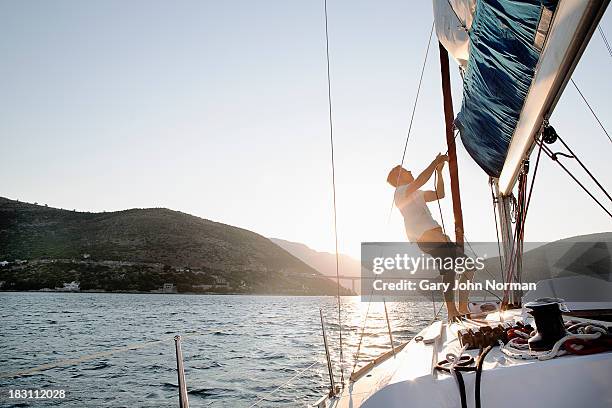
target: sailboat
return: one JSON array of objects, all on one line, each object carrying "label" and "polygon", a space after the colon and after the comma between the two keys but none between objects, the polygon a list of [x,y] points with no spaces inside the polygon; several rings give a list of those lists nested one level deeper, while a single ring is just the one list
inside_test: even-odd
[{"label": "sailboat", "polygon": [[[464,239],[454,131],[458,129],[463,145],[473,159],[490,177],[501,243],[505,276],[508,281],[520,282],[522,274],[523,230],[531,194],[527,187],[531,155],[538,156],[530,174],[536,173],[541,154],[550,156],[562,165],[551,145],[559,140],[569,152],[565,157],[578,160],[548,121],[554,109],[609,3],[605,0],[539,0],[517,1],[495,0],[433,0],[435,31],[438,38],[456,241],[461,246]],[[544,298],[537,293],[510,290],[505,292],[499,309],[480,319],[463,319],[458,322],[433,321],[409,342],[395,346],[354,373],[347,379],[338,383],[328,354],[330,389],[313,405],[320,408],[368,407],[373,408],[414,407],[578,407],[612,407],[612,389],[609,385],[612,365],[611,323],[600,319],[612,306],[588,303],[583,319],[570,316],[561,299]],[[459,66],[463,84],[463,99],[460,112],[454,116],[450,84],[449,53]],[[535,347],[545,334],[545,323],[560,333],[548,346],[539,350]],[[609,209],[583,186],[579,184],[612,218]],[[553,319],[541,320],[541,310],[552,311]],[[599,349],[589,348],[590,339],[600,339]],[[610,285],[609,279],[596,284]]]}]

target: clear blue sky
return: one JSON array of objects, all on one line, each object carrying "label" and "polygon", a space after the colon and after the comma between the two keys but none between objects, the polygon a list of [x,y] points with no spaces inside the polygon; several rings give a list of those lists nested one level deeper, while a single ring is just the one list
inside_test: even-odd
[{"label": "clear blue sky", "polygon": [[[331,195],[322,1],[5,1],[0,1],[0,196],[84,211],[116,210],[135,207],[166,207],[249,229],[268,236],[303,242],[317,249],[333,251]],[[404,240],[403,225],[397,213],[386,223],[393,190],[384,182],[389,168],[399,162],[432,16],[431,2],[329,0],[329,14],[336,143],[340,250],[358,257],[360,241]],[[528,219],[527,240],[551,240],[573,235],[611,230],[611,220],[546,159],[542,164]],[[612,147],[572,87],[567,89],[551,122],[608,187],[612,187],[610,164]],[[429,60],[408,154],[408,166],[418,171],[445,147],[437,49],[434,45]],[[495,239],[487,177],[459,146],[459,161],[467,237],[472,241]],[[607,127],[611,129],[612,62],[597,32],[573,76]],[[459,108],[461,93],[458,71],[453,68],[455,107]],[[601,25],[612,40],[612,19],[608,10]],[[442,204],[447,225],[453,221],[449,198]]]}]

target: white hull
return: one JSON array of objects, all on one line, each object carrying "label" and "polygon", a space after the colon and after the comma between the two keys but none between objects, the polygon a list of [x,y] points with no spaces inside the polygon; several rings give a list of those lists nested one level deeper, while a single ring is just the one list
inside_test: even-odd
[{"label": "white hull", "polygon": [[[612,370],[612,352],[582,356],[566,355],[545,361],[533,360],[517,360],[504,356],[498,347],[494,347],[484,361],[481,385],[481,401],[483,407],[507,408],[526,407],[612,407],[612,388],[609,383]],[[320,401],[320,407],[339,408],[352,408],[461,407],[458,386],[454,377],[434,369],[437,362],[443,360],[449,352],[457,352],[460,347],[455,333],[470,323],[444,325],[438,338],[430,344],[420,341],[412,340],[397,354],[376,365],[354,382],[350,383],[337,397]],[[468,407],[475,407],[474,396],[475,372],[464,372],[464,378]],[[520,316],[520,310],[504,312],[504,321],[510,321]],[[486,319],[498,323],[500,315],[496,313]],[[479,350],[469,350],[465,352],[476,358]],[[428,326],[418,335],[427,337]]]}]

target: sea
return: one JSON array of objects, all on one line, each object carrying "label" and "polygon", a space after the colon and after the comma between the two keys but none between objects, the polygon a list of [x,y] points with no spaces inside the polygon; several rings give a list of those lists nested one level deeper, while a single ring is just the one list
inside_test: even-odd
[{"label": "sea", "polygon": [[[352,371],[390,349],[391,344],[385,311],[385,305],[395,345],[409,340],[432,320],[435,306],[430,302],[362,302],[360,297],[341,297],[342,348],[340,344],[337,298],[328,297],[151,294],[2,292],[0,299],[0,407],[55,406],[72,407],[177,407],[179,403],[175,335],[180,335],[188,396],[191,407],[307,407],[328,392],[330,382],[321,327],[320,309],[324,317],[335,380],[347,379]],[[16,390],[24,391],[27,398],[15,398]]]}]

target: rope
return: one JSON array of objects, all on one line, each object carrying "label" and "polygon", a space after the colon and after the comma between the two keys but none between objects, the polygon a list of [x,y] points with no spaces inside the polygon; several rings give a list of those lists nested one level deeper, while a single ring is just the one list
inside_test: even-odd
[{"label": "rope", "polygon": [[[468,246],[470,250],[474,255],[479,256],[473,248],[464,231],[464,241]],[[492,295],[498,299],[501,303],[502,300],[497,294],[492,291],[488,289],[484,288],[483,290],[488,293]],[[488,269],[485,264],[484,270],[491,278],[495,279],[495,277]],[[503,269],[502,271],[502,276],[503,274]]]},{"label": "rope", "polygon": [[533,174],[531,182],[530,189],[528,194],[527,201],[525,208],[525,212],[523,216],[523,223],[524,225],[525,221],[527,213],[530,203],[533,190],[536,177],[538,168],[539,168],[540,159],[542,151],[542,143],[538,152]]},{"label": "rope", "polygon": [[588,108],[610,141],[611,142],[612,142],[612,138],[599,118],[589,103],[586,98],[578,87],[573,78],[569,78],[575,88],[578,92]]},{"label": "rope", "polygon": [[[434,308],[434,316],[434,317],[430,324],[437,320],[441,312],[444,308],[444,304],[443,301],[440,305],[436,313]],[[435,301],[434,303],[434,307],[435,307]]]},{"label": "rope", "polygon": [[[574,180],[606,213],[612,218],[612,213],[579,181],[570,170],[565,167],[557,158],[550,148],[543,146],[543,150],[546,155],[554,161]],[[541,141],[535,143],[543,144],[543,142]]]},{"label": "rope", "polygon": [[354,357],[354,364],[352,369],[351,376],[354,374],[357,365],[359,360],[360,350],[362,342],[364,335],[365,328],[367,321],[370,308],[371,304],[371,297],[373,293],[373,288],[372,288],[369,299],[363,324],[361,330],[361,332],[357,348],[356,353]]},{"label": "rope", "polygon": [[429,36],[424,59],[422,66],[418,84],[417,89],[415,100],[412,111],[404,147],[400,166],[403,165],[405,158],[412,127],[418,101],[423,78],[427,60],[430,48],[431,40],[433,34],[434,26],[433,21],[432,23]]},{"label": "rope", "polygon": [[284,383],[277,387],[273,390],[261,397],[255,402],[248,407],[248,408],[252,408],[259,405],[259,404],[278,391],[286,386],[292,381],[296,379],[311,368],[317,364],[319,364],[319,361],[316,361],[310,365],[297,373]]},{"label": "rope", "polygon": [[450,1],[451,0],[447,0],[448,5],[452,11],[459,23],[459,27],[458,25],[457,28],[461,28],[465,30],[467,33],[467,27],[465,22],[461,20]]},{"label": "rope", "polygon": [[[522,172],[519,174],[518,185],[518,198],[514,204],[515,218],[516,226],[513,235],[508,259],[506,259],[506,265],[505,282],[510,284],[513,280],[517,266],[521,264],[522,260],[523,242],[524,237],[523,230],[524,213],[525,205],[527,181],[526,167],[524,167]],[[503,294],[502,309],[509,304],[509,300],[510,288],[505,289]],[[513,303],[517,299],[512,299]]]},{"label": "rope", "polygon": [[[0,373],[0,379],[5,378],[15,378],[40,372],[55,368],[80,364],[80,363],[96,359],[113,355],[118,353],[142,349],[167,342],[174,342],[174,336],[166,338],[147,342],[134,343],[126,346],[120,347],[105,351],[84,355],[79,357],[61,360],[52,363],[48,363],[24,370],[10,373],[11,372]],[[195,333],[182,336],[182,339],[195,336],[208,334],[216,332],[214,329],[203,333]]]},{"label": "rope", "polygon": [[337,215],[336,192],[335,172],[334,149],[333,124],[331,85],[330,65],[329,46],[328,16],[327,5],[327,0],[324,0],[325,33],[326,47],[327,86],[328,106],[331,160],[332,179],[334,228],[335,250],[336,271],[337,283],[337,295],[338,317],[339,335],[340,357],[341,383],[344,384],[344,367],[343,344],[342,332],[341,311],[340,286],[339,269],[338,235],[337,228]]},{"label": "rope", "polygon": [[[542,142],[539,149],[529,190],[527,194],[528,175],[525,168],[519,177],[519,194],[517,202],[517,211],[515,232],[513,238],[512,254],[508,263],[508,269],[505,275],[505,282],[509,283],[512,281],[515,269],[516,267],[517,273],[519,267],[522,263],[523,249],[523,245],[525,233],[526,218],[528,211],[534,187],[543,147]],[[501,265],[501,252],[499,246],[499,233],[497,225],[497,214],[495,208],[495,198],[491,184],[491,189],[493,201],[495,222],[496,228],[496,233],[498,241],[498,248],[500,259],[500,267]],[[504,291],[502,303],[506,304],[510,292],[508,288]],[[521,279],[521,275],[516,273],[520,283]],[[504,272],[502,267],[502,280],[504,277]]]},{"label": "rope", "polygon": [[[402,167],[404,163],[407,151],[408,144],[410,137],[415,114],[420,94],[421,87],[429,51],[434,28],[434,24],[433,21],[431,27],[425,54],[418,83],[416,95],[412,111],[403,151],[402,158],[401,157],[400,167]],[[388,218],[387,223],[389,223],[392,214],[394,203],[395,193],[394,195],[391,204]],[[398,172],[398,177],[396,181],[396,185],[395,192],[397,191],[397,185],[399,182],[401,172]]]},{"label": "rope", "polygon": [[[432,22],[424,57],[417,88],[415,99],[412,110],[401,160],[400,166],[403,166],[405,159],[414,119],[415,114],[419,99],[425,69],[427,61],[434,29],[434,22]],[[359,341],[355,358],[353,369],[351,375],[354,373],[357,365],[362,341],[364,335],[365,325],[366,325],[371,301],[369,300],[365,318],[363,324]],[[387,225],[389,225],[395,201],[395,194],[392,198],[389,213],[387,220]],[[399,178],[400,174],[398,172],[398,178],[396,182],[396,186],[399,182]],[[397,186],[394,191],[397,192]],[[326,15],[326,22],[327,20],[327,13]],[[371,292],[370,299],[371,299],[372,293]],[[435,310],[435,304],[434,306],[434,312]]]},{"label": "rope", "polygon": [[477,359],[476,366],[475,391],[475,408],[481,408],[481,385],[482,369],[484,361],[487,355],[491,350],[493,346],[488,346],[483,350],[482,349]]},{"label": "rope", "polygon": [[393,353],[394,358],[395,356],[395,350],[391,327],[388,315],[388,313],[385,299],[383,297],[383,301],[385,316],[387,324],[388,332],[390,339],[391,348]]},{"label": "rope", "polygon": [[583,169],[596,184],[608,198],[612,201],[612,197],[595,177],[588,169],[578,157],[569,147],[561,137],[561,136],[557,135],[557,136],[559,140],[563,145],[570,153],[572,156],[579,164]]},{"label": "rope", "polygon": [[492,199],[492,204],[494,217],[494,221],[496,230],[496,235],[498,251],[498,257],[500,264],[500,269],[501,273],[502,281],[504,281],[504,271],[501,250],[498,225],[497,208],[497,199],[495,196],[493,188],[493,180],[491,180],[490,184]]},{"label": "rope", "polygon": [[598,25],[598,30],[601,36],[608,51],[611,57],[612,57],[612,48],[605,35],[600,25]]},{"label": "rope", "polygon": [[437,170],[434,170],[434,191],[437,199],[437,203],[441,220],[443,233],[446,235],[446,231],[445,226],[443,214],[441,208],[440,199],[438,195],[437,186]]},{"label": "rope", "polygon": [[[441,221],[442,225],[442,229],[445,236],[446,232],[443,214],[441,209],[440,198],[438,195],[437,186],[437,170],[434,170],[434,191],[436,196],[436,200],[439,211]],[[436,304],[434,294],[432,291],[432,300],[434,316],[434,321],[437,319],[437,315],[435,311],[436,309]]]},{"label": "rope", "polygon": [[[462,356],[468,347],[470,345],[466,344],[459,350],[456,356],[454,353],[448,353],[446,356],[446,360],[450,364],[449,368],[450,372],[455,378],[457,382],[460,394],[461,408],[467,408],[467,401],[464,381],[460,371],[458,368],[465,365],[462,360]],[[472,357],[468,357],[469,365],[473,361]]]},{"label": "rope", "polygon": [[531,360],[536,359],[542,361],[548,360],[568,353],[560,347],[568,340],[580,339],[591,340],[601,337],[602,333],[597,332],[592,334],[568,334],[557,341],[549,351],[541,352],[527,351],[514,347],[509,344],[504,345],[503,342],[499,341],[500,345],[500,349],[503,354],[511,358],[526,360]]}]

